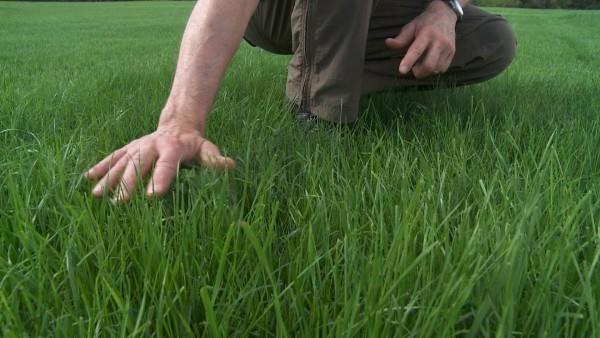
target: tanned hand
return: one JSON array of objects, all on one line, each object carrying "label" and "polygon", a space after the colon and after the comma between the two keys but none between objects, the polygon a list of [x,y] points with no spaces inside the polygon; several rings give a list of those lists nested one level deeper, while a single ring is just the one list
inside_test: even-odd
[{"label": "tanned hand", "polygon": [[446,72],[451,64],[456,50],[455,43],[455,28],[457,20],[457,16],[445,2],[438,0],[433,0],[424,12],[402,28],[399,35],[394,38],[389,38],[385,41],[387,46],[392,49],[408,49],[399,66],[399,72],[404,75],[412,72],[415,78],[421,79]]},{"label": "tanned hand", "polygon": [[136,185],[147,176],[151,177],[146,189],[147,196],[161,196],[168,192],[169,187],[177,175],[180,164],[197,164],[215,169],[225,170],[235,168],[235,161],[228,157],[222,156],[217,146],[203,136],[209,114],[220,82],[231,58],[239,46],[250,19],[258,5],[259,0],[206,0],[196,2],[183,35],[177,66],[170,94],[161,113],[157,130],[131,142],[111,154],[85,173],[86,178],[92,181],[97,181],[91,193],[96,197],[112,195],[112,202],[125,202],[131,199],[136,190]]},{"label": "tanned hand", "polygon": [[203,137],[200,132],[194,129],[171,126],[161,126],[154,132],[132,142],[114,152],[86,172],[85,176],[90,180],[98,181],[91,193],[97,198],[114,191],[113,202],[124,202],[129,200],[135,191],[137,183],[153,169],[153,173],[145,191],[148,196],[161,196],[165,194],[178,172],[180,164],[197,164],[214,169],[223,170],[232,169],[236,166],[233,159],[223,156],[215,145]]}]

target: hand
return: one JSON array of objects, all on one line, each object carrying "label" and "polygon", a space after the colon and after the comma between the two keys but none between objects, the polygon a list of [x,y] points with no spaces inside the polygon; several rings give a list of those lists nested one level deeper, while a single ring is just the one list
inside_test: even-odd
[{"label": "hand", "polygon": [[424,12],[412,21],[403,27],[399,35],[394,38],[389,38],[385,41],[388,48],[397,49],[409,48],[400,64],[399,69],[401,74],[407,74],[412,71],[412,73],[416,78],[421,79],[446,72],[452,62],[455,52],[455,27],[457,18],[455,14],[448,5],[438,0],[433,0]]},{"label": "hand", "polygon": [[154,172],[146,190],[147,196],[162,196],[167,192],[171,183],[177,174],[180,163],[191,164],[195,162],[214,169],[232,169],[236,166],[233,159],[222,156],[219,150],[213,143],[202,137],[201,133],[196,130],[176,127],[159,127],[155,132],[133,141],[122,148],[117,150],[90,169],[85,173],[85,177],[90,180],[99,180],[92,192],[95,197],[100,197],[110,191],[114,191],[113,202],[124,202],[129,200],[135,191],[137,181],[142,178],[154,167]]}]

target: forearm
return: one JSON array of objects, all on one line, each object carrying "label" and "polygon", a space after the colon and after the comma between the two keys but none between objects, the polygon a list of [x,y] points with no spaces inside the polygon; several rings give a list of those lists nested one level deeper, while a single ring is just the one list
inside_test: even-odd
[{"label": "forearm", "polygon": [[258,3],[258,0],[202,0],[197,2],[190,16],[183,36],[173,83],[170,94],[159,121],[159,126],[169,125],[192,126],[203,133],[206,118],[210,110],[220,82],[230,60],[240,43],[247,25]]}]

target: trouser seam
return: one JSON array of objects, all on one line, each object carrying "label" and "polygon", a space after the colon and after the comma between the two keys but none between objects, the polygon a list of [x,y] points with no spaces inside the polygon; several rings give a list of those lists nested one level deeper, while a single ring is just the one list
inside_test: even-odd
[{"label": "trouser seam", "polygon": [[311,24],[310,20],[311,2],[310,0],[305,0],[304,4],[305,4],[302,26],[302,49],[303,55],[301,68],[302,72],[301,76],[302,80],[300,90],[300,108],[310,110],[311,108],[311,74],[313,66],[312,54],[310,50],[310,38],[311,40],[310,32]]}]

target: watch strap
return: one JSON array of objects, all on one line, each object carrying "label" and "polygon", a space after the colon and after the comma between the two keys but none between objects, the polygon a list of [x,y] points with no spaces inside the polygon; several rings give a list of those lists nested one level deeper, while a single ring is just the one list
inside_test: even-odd
[{"label": "watch strap", "polygon": [[462,7],[459,1],[457,0],[443,0],[447,3],[457,16],[457,21],[461,21],[464,15],[464,12]]}]

